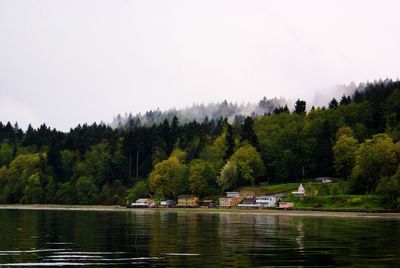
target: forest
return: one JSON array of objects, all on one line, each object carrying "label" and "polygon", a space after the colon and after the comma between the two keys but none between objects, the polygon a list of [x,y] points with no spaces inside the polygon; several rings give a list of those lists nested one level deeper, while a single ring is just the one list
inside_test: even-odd
[{"label": "forest", "polygon": [[35,130],[30,124],[25,132],[15,123],[0,123],[0,203],[81,204],[125,204],[126,200],[134,200],[139,197],[150,196],[154,198],[175,198],[178,194],[191,193],[201,196],[221,195],[225,190],[232,190],[244,186],[265,183],[296,182],[316,177],[329,176],[346,181],[348,193],[381,195],[384,206],[392,208],[400,207],[400,81],[385,80],[366,84],[362,90],[358,89],[351,95],[331,100],[326,107],[308,107],[305,101],[298,99],[293,107],[280,106],[265,114],[256,114],[231,121],[224,117],[182,122],[176,116],[151,125],[126,124],[115,128],[105,124],[79,125],[67,132],[58,131],[43,124]]}]

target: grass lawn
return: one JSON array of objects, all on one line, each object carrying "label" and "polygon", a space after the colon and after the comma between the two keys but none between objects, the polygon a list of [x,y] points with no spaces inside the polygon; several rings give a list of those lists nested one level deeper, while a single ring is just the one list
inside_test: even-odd
[{"label": "grass lawn", "polygon": [[304,209],[313,209],[336,210],[384,210],[380,203],[380,197],[375,195],[328,195],[326,196],[307,196],[302,199],[298,197],[287,198],[292,200],[295,204],[295,208]]},{"label": "grass lawn", "polygon": [[300,183],[285,183],[283,184],[276,184],[261,186],[248,186],[240,188],[240,192],[247,193],[253,193],[256,195],[272,194],[290,192],[298,189]]},{"label": "grass lawn", "polygon": [[300,183],[291,183],[275,184],[259,186],[248,186],[240,188],[239,191],[243,193],[258,195],[267,195],[279,193],[286,193],[287,195],[283,201],[289,201],[294,202],[294,208],[299,209],[310,209],[333,210],[384,210],[381,204],[381,197],[376,195],[349,195],[347,190],[346,183],[342,181],[326,184],[311,182],[305,183],[306,192],[309,196],[301,197],[291,195],[291,192],[297,190]]}]

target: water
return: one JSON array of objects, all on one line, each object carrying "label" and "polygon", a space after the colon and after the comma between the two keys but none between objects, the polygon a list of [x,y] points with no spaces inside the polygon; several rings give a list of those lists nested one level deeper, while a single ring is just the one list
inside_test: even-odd
[{"label": "water", "polygon": [[28,210],[0,210],[0,264],[7,266],[78,266],[82,265],[99,266],[178,267],[182,266],[193,267],[258,267],[262,266],[285,267],[328,267],[347,266],[370,267],[400,267],[400,221],[396,220],[304,217],[239,214],[226,214],[144,211],[130,210],[126,212]]}]

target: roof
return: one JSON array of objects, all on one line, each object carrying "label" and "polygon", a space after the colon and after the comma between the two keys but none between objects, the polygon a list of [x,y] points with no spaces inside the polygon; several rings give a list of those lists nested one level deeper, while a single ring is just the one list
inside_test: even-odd
[{"label": "roof", "polygon": [[140,203],[150,201],[150,199],[148,198],[139,198],[141,199],[137,199],[136,202],[136,203]]},{"label": "roof", "polygon": [[272,198],[276,198],[276,196],[272,195],[261,195],[263,196],[258,196],[255,198],[259,199]]},{"label": "roof", "polygon": [[179,195],[178,198],[193,198],[198,196],[192,195]]},{"label": "roof", "polygon": [[332,180],[332,178],[330,177],[318,177],[314,179],[320,181],[327,180]]},{"label": "roof", "polygon": [[243,204],[251,204],[255,203],[255,199],[251,198],[247,198],[243,200]]}]

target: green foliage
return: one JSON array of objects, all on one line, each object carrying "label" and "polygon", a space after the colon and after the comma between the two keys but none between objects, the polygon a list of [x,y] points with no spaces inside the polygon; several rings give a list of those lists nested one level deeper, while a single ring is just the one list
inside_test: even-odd
[{"label": "green foliage", "polygon": [[351,173],[355,165],[356,152],[358,149],[359,145],[357,140],[348,134],[345,134],[343,129],[342,132],[344,133],[340,135],[336,143],[333,147],[334,159],[334,165],[337,176],[347,178]]},{"label": "green foliage", "polygon": [[222,190],[233,189],[235,189],[238,185],[238,178],[237,165],[235,161],[228,161],[221,170],[217,180],[218,185],[220,186]]},{"label": "green foliage", "polygon": [[7,140],[0,144],[0,167],[4,165],[7,165],[13,160],[14,156],[14,146],[11,144],[10,144]]},{"label": "green foliage", "polygon": [[280,193],[289,193],[298,189],[299,185],[299,183],[280,183],[278,184],[265,185],[255,186],[249,186],[241,187],[240,190],[242,192],[254,193],[256,195],[270,195]]},{"label": "green foliage", "polygon": [[[126,128],[113,129],[105,124],[79,125],[67,132],[60,132],[43,124],[36,129],[31,126],[24,132],[17,125],[0,123],[0,203],[24,203],[103,204],[124,204],[127,189],[135,177],[146,178],[151,193],[163,197],[173,197],[181,193],[192,192],[203,195],[217,195],[223,190],[246,186],[257,190],[264,189],[253,185],[261,178],[272,183],[297,182],[321,176],[336,176],[348,178],[345,188],[341,183],[327,186],[311,186],[308,190],[316,191],[314,197],[325,195],[339,195],[349,191],[355,193],[374,193],[377,184],[386,206],[395,206],[396,182],[393,178],[399,164],[400,116],[400,81],[385,80],[363,85],[351,96],[343,96],[339,102],[334,98],[329,104],[329,109],[314,107],[306,113],[306,103],[300,99],[296,102],[294,113],[290,113],[287,106],[277,107],[265,100],[258,104],[264,107],[270,106],[272,114],[248,117],[236,116],[230,125],[227,118],[209,119],[205,118],[203,122],[180,120],[175,116],[164,117],[159,122],[154,119],[163,117],[157,111],[145,113],[146,122],[140,122],[140,118],[130,117]],[[358,203],[356,199],[348,203]]]},{"label": "green foliage", "polygon": [[58,185],[60,186],[59,187],[56,193],[56,199],[57,203],[64,204],[74,204],[77,202],[76,199],[76,193],[75,188],[72,182],[70,181]]},{"label": "green foliage", "polygon": [[204,147],[200,154],[200,159],[202,159],[212,164],[216,170],[217,170],[221,169],[224,163],[224,159],[226,152],[227,148],[226,141],[227,137],[225,133],[223,133],[215,139],[212,143]]},{"label": "green foliage", "polygon": [[[274,180],[296,180],[302,176],[302,162],[308,161],[304,156],[303,152],[305,147],[304,140],[301,133],[304,126],[304,118],[296,114],[281,113],[276,115],[257,118],[255,122],[255,131],[260,142],[261,151],[263,158],[269,160],[265,163],[269,172],[268,175]],[[310,147],[315,147],[311,143],[310,141]],[[309,160],[309,162],[314,162],[313,160]]]},{"label": "green foliage", "polygon": [[356,152],[356,161],[352,176],[352,190],[359,193],[373,192],[375,189],[379,179],[384,177],[388,177],[394,174],[399,164],[400,150],[400,144],[396,144],[387,134],[378,134],[373,136],[373,138],[365,141]]},{"label": "green foliage", "polygon": [[194,193],[199,196],[203,194],[207,189],[209,184],[210,185],[216,179],[215,172],[210,164],[202,160],[194,160],[190,163],[189,168],[189,176],[188,178],[189,188],[192,193]]},{"label": "green foliage", "polygon": [[248,144],[245,144],[236,151],[221,170],[219,176],[217,180],[218,185],[224,190],[228,189],[232,189],[242,185],[250,184],[254,184],[256,178],[265,175],[265,167],[260,154],[254,147]]},{"label": "green foliage", "polygon": [[121,205],[125,204],[126,190],[127,190],[125,186],[123,184],[121,180],[117,180],[112,183],[105,184],[102,188],[100,195],[100,202],[105,205],[119,204]]},{"label": "green foliage", "polygon": [[339,181],[341,182],[325,183],[307,183],[305,187],[307,192],[307,195],[312,196],[317,196],[338,195],[343,195],[348,194],[348,183],[344,181]]},{"label": "green foliage", "polygon": [[265,167],[260,154],[252,145],[246,144],[241,147],[231,156],[230,161],[237,163],[238,172],[240,183],[242,182],[246,184],[250,183],[253,184],[256,178],[265,175]]},{"label": "green foliage", "polygon": [[[250,117],[246,117],[240,130],[240,142],[242,143],[246,142],[250,144],[256,148],[258,148],[259,145],[257,137],[254,131],[254,126],[253,128],[254,123],[252,118]],[[230,145],[229,143],[228,146],[232,147],[231,143]],[[232,143],[232,141],[229,142]]]},{"label": "green foliage", "polygon": [[101,143],[91,147],[91,148],[85,155],[85,160],[86,174],[93,177],[93,181],[96,186],[104,185],[105,183],[109,182],[109,179],[112,175],[111,164],[112,166],[112,157],[109,151],[108,145],[105,143]]},{"label": "green foliage", "polygon": [[326,196],[306,196],[302,199],[298,197],[290,197],[285,199],[288,201],[293,201],[295,204],[295,208],[308,209],[336,210],[380,210],[384,209],[381,205],[381,199],[379,196],[371,195],[335,195],[331,196],[330,195]]},{"label": "green foliage", "polygon": [[[30,155],[20,155],[15,158],[10,164],[10,166],[7,171],[6,180],[7,187],[5,187],[4,193],[6,202],[14,203],[35,201],[39,201],[38,202],[42,199],[38,197],[41,191],[40,178],[39,173],[40,175],[40,158],[38,154],[32,154]],[[29,186],[36,188],[30,191]],[[28,195],[25,197],[26,193]]]},{"label": "green foliage", "polygon": [[21,199],[21,203],[35,204],[43,202],[44,196],[44,192],[40,184],[40,177],[39,173],[34,173],[29,177],[27,182],[25,186],[24,193],[23,197]]},{"label": "green foliage", "polygon": [[77,200],[79,204],[97,204],[98,192],[96,185],[94,183],[92,178],[88,176],[83,176],[79,178],[78,179],[75,185],[75,188]]},{"label": "green foliage", "polygon": [[160,196],[169,197],[176,196],[180,193],[182,185],[182,181],[185,167],[176,156],[172,156],[165,160],[164,160],[156,164],[153,170],[149,176],[149,187],[150,191]]},{"label": "green foliage", "polygon": [[376,193],[382,196],[382,205],[387,208],[400,208],[400,169],[398,169],[396,173],[392,176],[388,178],[385,178],[381,179],[377,186]]},{"label": "green foliage", "polygon": [[68,180],[72,179],[73,175],[73,171],[74,165],[78,162],[79,158],[79,155],[75,152],[68,150],[64,150],[60,152],[61,169],[62,168],[65,180]]},{"label": "green foliage", "polygon": [[306,102],[299,99],[298,99],[295,104],[294,114],[295,113],[301,115],[301,114],[305,114],[306,112]]},{"label": "green foliage", "polygon": [[137,182],[128,190],[128,194],[127,199],[129,202],[135,202],[137,199],[147,197],[149,194],[148,183],[146,180],[142,180]]}]

